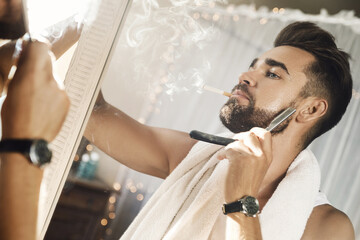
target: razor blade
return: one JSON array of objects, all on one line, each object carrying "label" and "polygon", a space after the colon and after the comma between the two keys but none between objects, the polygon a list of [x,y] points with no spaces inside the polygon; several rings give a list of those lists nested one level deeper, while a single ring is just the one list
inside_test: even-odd
[{"label": "razor blade", "polygon": [[[195,130],[194,130],[189,133],[190,137],[197,140],[206,142],[214,144],[221,145],[225,146],[237,140],[235,139],[227,138],[214,135]],[[289,107],[276,117],[269,125],[266,129],[266,130],[271,132],[275,129],[283,122],[296,112],[296,109]]]}]

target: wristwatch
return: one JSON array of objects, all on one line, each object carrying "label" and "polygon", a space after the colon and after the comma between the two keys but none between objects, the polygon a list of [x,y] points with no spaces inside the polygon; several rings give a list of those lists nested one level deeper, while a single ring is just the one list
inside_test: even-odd
[{"label": "wristwatch", "polygon": [[251,217],[256,217],[259,212],[259,204],[258,200],[254,197],[250,196],[244,196],[244,197],[234,202],[223,204],[222,210],[225,215],[230,214],[228,213],[240,212],[244,213],[246,216]]},{"label": "wristwatch", "polygon": [[23,154],[30,162],[36,166],[40,167],[47,163],[51,161],[52,151],[48,147],[48,141],[41,139],[4,139],[0,141],[0,152],[14,152]]}]

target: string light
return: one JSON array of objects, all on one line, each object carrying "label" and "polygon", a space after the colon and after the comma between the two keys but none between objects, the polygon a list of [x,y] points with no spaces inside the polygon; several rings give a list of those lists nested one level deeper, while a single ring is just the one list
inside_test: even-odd
[{"label": "string light", "polygon": [[75,163],[77,160],[78,162],[80,158],[78,154],[76,154],[74,158]]},{"label": "string light", "polygon": [[214,20],[212,21],[218,21],[220,19],[220,15],[218,14],[214,14],[212,19]]},{"label": "string light", "polygon": [[276,8],[273,8],[272,12],[273,10],[273,13],[277,14],[275,13],[279,13],[279,8],[275,7]]},{"label": "string light", "polygon": [[102,226],[106,226],[108,223],[107,219],[103,218],[102,220],[101,218],[101,224]]},{"label": "string light", "polygon": [[144,198],[143,194],[138,194],[137,197],[136,197],[138,201],[142,201]]},{"label": "string light", "polygon": [[110,212],[111,211],[115,211],[115,206],[112,204],[110,204],[108,208]]},{"label": "string light", "polygon": [[126,184],[126,189],[130,189],[130,187],[134,185],[133,180],[131,179],[127,179]]},{"label": "string light", "polygon": [[111,196],[109,199],[109,203],[113,204],[117,201],[116,200],[115,196]]},{"label": "string light", "polygon": [[285,9],[284,8],[280,8],[279,10],[279,14],[284,14],[285,13]]},{"label": "string light", "polygon": [[137,190],[138,189],[134,186],[131,186],[130,188],[130,192],[135,193]]},{"label": "string light", "polygon": [[90,152],[91,151],[92,151],[94,147],[90,144],[89,143],[86,147],[86,150]]},{"label": "string light", "polygon": [[121,188],[121,184],[117,182],[116,181],[113,185],[113,188],[117,191],[119,191]]},{"label": "string light", "polygon": [[110,212],[109,215],[109,219],[114,219],[116,216],[117,215],[113,212]]},{"label": "string light", "polygon": [[238,15],[234,15],[233,17],[233,21],[236,22],[240,20],[240,19]]}]

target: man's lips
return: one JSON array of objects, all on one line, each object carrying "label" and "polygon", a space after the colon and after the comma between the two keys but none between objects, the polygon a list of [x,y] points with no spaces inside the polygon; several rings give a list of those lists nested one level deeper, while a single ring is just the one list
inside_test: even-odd
[{"label": "man's lips", "polygon": [[235,97],[239,99],[240,98],[246,99],[249,100],[249,97],[242,91],[238,89],[239,90],[236,90],[232,92],[232,96],[230,97]]}]

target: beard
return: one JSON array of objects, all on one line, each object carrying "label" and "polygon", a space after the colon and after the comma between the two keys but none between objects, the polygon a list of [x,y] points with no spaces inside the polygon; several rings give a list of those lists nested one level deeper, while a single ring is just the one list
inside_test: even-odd
[{"label": "beard", "polygon": [[[266,128],[271,122],[274,118],[287,108],[286,107],[277,111],[272,111],[255,107],[255,101],[250,95],[246,85],[236,85],[232,92],[236,89],[240,89],[249,96],[249,102],[250,102],[248,106],[240,105],[236,98],[230,98],[221,109],[219,117],[222,122],[224,126],[234,133],[245,132],[250,130],[255,127]],[[282,123],[272,131],[272,135],[278,134],[284,131],[288,126],[292,118],[291,117]],[[291,102],[289,106],[293,106],[295,102]]]},{"label": "beard", "polygon": [[6,7],[5,14],[0,16],[0,38],[3,39],[16,39],[22,37],[26,32],[26,28],[23,15],[21,2],[18,2],[13,4],[9,3]]},{"label": "beard", "polygon": [[21,37],[25,34],[25,27],[23,23],[21,22],[12,22],[12,23],[0,21],[0,38],[3,39],[17,39]]}]

